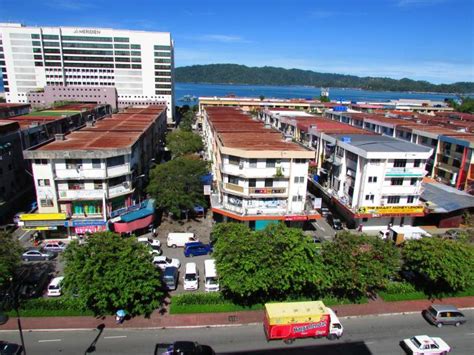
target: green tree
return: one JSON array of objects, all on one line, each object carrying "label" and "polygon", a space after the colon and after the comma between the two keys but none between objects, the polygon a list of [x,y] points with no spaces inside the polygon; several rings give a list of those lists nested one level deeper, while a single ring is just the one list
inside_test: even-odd
[{"label": "green tree", "polygon": [[101,232],[89,237],[88,242],[83,245],[74,242],[64,251],[64,258],[66,262],[65,270],[64,289],[66,295],[72,297],[86,309],[90,309],[99,315],[112,314],[118,309],[123,309],[132,315],[149,314],[160,306],[163,293],[161,289],[160,273],[151,262],[151,256],[145,246],[137,242],[135,238],[123,238],[112,232]]},{"label": "green tree", "polygon": [[462,97],[462,102],[460,106],[458,106],[458,110],[459,112],[468,113],[474,113],[474,98],[468,97]]},{"label": "green tree", "polygon": [[385,241],[375,237],[371,237],[364,235],[356,235],[346,232],[338,235],[334,242],[330,243],[324,243],[322,249],[322,256],[325,269],[325,274],[328,278],[331,289],[336,296],[341,296],[355,299],[373,292],[385,286],[390,277],[395,275],[399,269],[400,261],[400,255],[399,251],[391,242]]},{"label": "green tree", "polygon": [[156,200],[157,207],[172,213],[179,218],[182,210],[192,209],[197,204],[203,206],[207,205],[204,198],[203,191],[202,176],[208,173],[208,167],[206,162],[198,159],[192,159],[185,157],[181,157],[156,166],[151,172],[149,184],[145,190]]},{"label": "green tree", "polygon": [[180,122],[179,127],[182,131],[186,131],[191,132],[192,130],[192,125],[194,124],[195,120],[194,112],[190,110],[187,110],[183,115]]},{"label": "green tree", "polygon": [[180,157],[189,154],[198,152],[203,149],[203,145],[201,137],[197,134],[190,132],[178,129],[168,134],[166,139],[167,141],[167,146],[171,152],[174,157]]},{"label": "green tree", "polygon": [[17,268],[21,261],[21,256],[22,250],[19,241],[15,238],[9,233],[5,232],[0,232],[0,288],[7,284]]},{"label": "green tree", "polygon": [[328,96],[325,96],[321,95],[319,99],[320,101],[324,103],[325,102],[330,102],[330,100]]},{"label": "green tree", "polygon": [[432,294],[455,291],[459,291],[474,285],[474,246],[471,244],[435,237],[407,241],[404,245],[402,254],[404,261],[404,268],[412,271],[419,275],[428,293]]},{"label": "green tree", "polygon": [[319,287],[323,279],[322,266],[319,259],[316,255],[317,251],[315,246],[311,239],[302,234],[301,230],[289,228],[282,224],[268,226],[265,230],[256,232],[251,230],[243,224],[233,223],[224,223],[214,226],[212,234],[216,241],[214,255],[219,276],[220,284],[226,294],[238,302],[253,304],[270,300],[284,299],[296,295],[300,295],[306,290]]}]

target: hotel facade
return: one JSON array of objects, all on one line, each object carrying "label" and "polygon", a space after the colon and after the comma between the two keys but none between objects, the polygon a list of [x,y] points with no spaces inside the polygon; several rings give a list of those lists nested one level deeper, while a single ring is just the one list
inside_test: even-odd
[{"label": "hotel facade", "polygon": [[[151,104],[166,103],[168,123],[173,122],[174,110],[174,45],[170,32],[153,32],[120,30],[96,28],[58,27],[29,27],[18,24],[9,24],[1,23],[0,28],[0,68],[8,103],[28,103],[28,92],[42,89],[46,86],[103,87],[113,87],[117,89],[119,107],[123,107],[142,104]],[[87,96],[83,100],[87,103]]]}]

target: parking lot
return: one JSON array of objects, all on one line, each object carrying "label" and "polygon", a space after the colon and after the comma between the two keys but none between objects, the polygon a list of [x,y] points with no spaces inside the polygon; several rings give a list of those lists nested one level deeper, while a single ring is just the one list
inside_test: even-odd
[{"label": "parking lot", "polygon": [[[166,244],[168,233],[175,232],[189,232],[194,233],[197,238],[202,242],[207,244],[209,241],[210,232],[212,227],[212,218],[209,213],[206,217],[188,221],[172,221],[167,219],[163,219],[162,224],[157,228],[158,238],[161,242],[163,253],[162,255],[180,260],[181,265],[179,269],[179,281],[177,291],[171,291],[171,294],[175,294],[197,292],[204,292],[204,260],[208,259],[212,259],[212,255],[207,255],[191,257],[188,258],[184,256],[184,248],[168,248]],[[191,262],[196,263],[199,274],[199,287],[197,291],[185,291],[183,288],[183,281],[186,263]]]}]

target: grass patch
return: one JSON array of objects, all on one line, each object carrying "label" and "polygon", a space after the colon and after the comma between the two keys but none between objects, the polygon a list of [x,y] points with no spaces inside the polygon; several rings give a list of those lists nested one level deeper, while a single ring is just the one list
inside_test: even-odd
[{"label": "grass patch", "polygon": [[[196,293],[192,294],[177,295],[171,298],[170,314],[210,313],[229,312],[249,311],[264,310],[264,304],[257,304],[250,306],[243,306],[235,304],[225,298],[219,293]],[[363,303],[367,303],[367,298],[361,298],[355,302],[347,299],[340,299],[328,297],[321,299],[326,306],[331,306],[344,304]],[[306,299],[293,299],[287,302],[312,301],[312,299],[304,298]]]},{"label": "grass patch", "polygon": [[383,300],[388,302],[399,301],[415,300],[424,299],[429,299],[433,297],[439,298],[460,297],[474,296],[474,286],[470,287],[465,290],[454,293],[442,293],[431,297],[422,291],[416,290],[414,286],[407,282],[391,282],[384,291],[380,291],[378,294]]},{"label": "grass patch", "polygon": [[[95,316],[92,311],[82,309],[74,300],[67,299],[62,297],[56,298],[42,298],[32,299],[25,301],[21,304],[19,309],[21,317],[57,317],[80,316]],[[17,313],[11,310],[6,313],[11,317],[15,317]]]}]

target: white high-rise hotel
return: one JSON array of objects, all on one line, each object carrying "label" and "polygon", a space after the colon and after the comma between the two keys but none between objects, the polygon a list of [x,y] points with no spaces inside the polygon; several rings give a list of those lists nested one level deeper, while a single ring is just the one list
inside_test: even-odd
[{"label": "white high-rise hotel", "polygon": [[174,98],[174,66],[173,41],[169,32],[153,32],[120,30],[95,28],[57,27],[26,27],[20,24],[4,24],[0,25],[0,64],[6,95],[7,102],[20,103],[27,103],[27,92],[49,85],[84,86],[115,86],[117,90],[119,107],[141,103],[166,102],[168,121],[173,118]]}]

